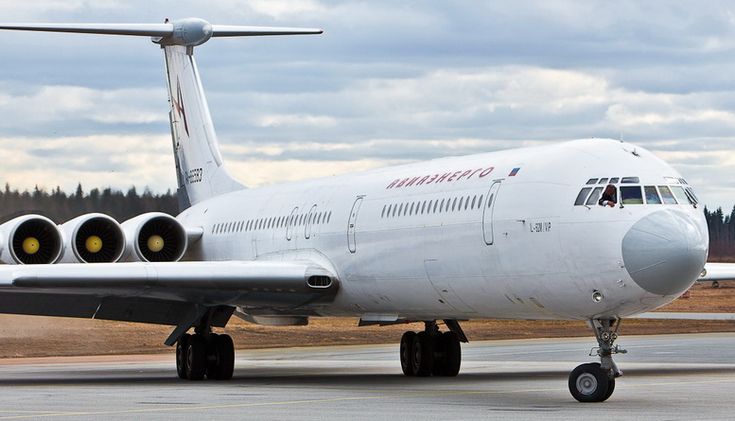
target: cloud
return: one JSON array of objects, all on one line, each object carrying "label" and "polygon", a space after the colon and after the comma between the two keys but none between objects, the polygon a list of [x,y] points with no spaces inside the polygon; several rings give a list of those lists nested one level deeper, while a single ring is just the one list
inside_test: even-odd
[{"label": "cloud", "polygon": [[[180,0],[172,16],[169,1],[157,0],[120,2],[83,0],[26,2],[10,0],[0,5],[4,20],[103,21],[160,22],[164,17],[200,16],[214,23],[325,27],[325,34],[317,37],[269,37],[234,40],[217,39],[195,50],[226,161],[252,185],[324,175],[332,172],[588,137],[620,137],[648,148],[671,163],[699,188],[706,203],[733,203],[731,175],[735,122],[731,69],[735,67],[735,9],[731,2],[591,2],[530,0],[510,5],[503,2],[416,2],[304,0],[227,0],[204,3],[192,0]],[[172,168],[160,168],[171,161],[160,51],[146,39],[9,32],[0,37],[3,71],[0,80],[0,138],[20,140],[16,145],[3,144],[0,153],[13,152],[13,170],[4,171],[21,185],[48,184],[77,177],[98,181],[148,183],[156,190],[176,187]],[[117,139],[134,149],[99,149],[100,138]]]}]

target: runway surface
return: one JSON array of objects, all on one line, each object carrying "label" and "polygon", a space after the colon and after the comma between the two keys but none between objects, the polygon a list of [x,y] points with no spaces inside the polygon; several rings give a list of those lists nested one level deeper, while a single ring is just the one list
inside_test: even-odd
[{"label": "runway surface", "polygon": [[680,335],[623,337],[617,342],[630,352],[615,359],[626,374],[618,380],[613,398],[602,404],[580,404],[573,400],[567,389],[567,373],[580,363],[595,360],[586,354],[593,345],[593,338],[495,341],[464,344],[462,370],[458,378],[407,378],[401,375],[397,353],[399,345],[353,346],[239,351],[234,380],[226,382],[189,382],[176,379],[173,355],[0,360],[0,419],[192,419],[196,418],[345,420],[350,419],[450,420],[502,418],[507,420],[536,418],[551,419],[732,419],[735,414],[735,334]]}]

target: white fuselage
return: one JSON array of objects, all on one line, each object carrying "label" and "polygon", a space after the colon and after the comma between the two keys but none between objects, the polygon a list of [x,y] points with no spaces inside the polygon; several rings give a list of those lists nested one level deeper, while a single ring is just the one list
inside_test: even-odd
[{"label": "white fuselage", "polygon": [[693,239],[687,247],[707,253],[707,229],[702,210],[691,204],[631,204],[623,207],[575,206],[575,199],[590,178],[639,177],[638,185],[664,186],[681,177],[674,169],[644,149],[613,140],[586,139],[547,146],[436,160],[342,176],[234,192],[196,204],[177,217],[186,226],[202,226],[205,235],[189,249],[188,260],[311,260],[334,272],[341,285],[334,302],[301,308],[248,308],[246,302],[238,303],[254,314],[353,315],[375,320],[470,319],[474,318],[581,319],[605,316],[622,317],[654,309],[673,300],[695,281],[696,276],[661,292],[644,289],[630,276],[624,260],[623,239],[636,223],[656,212],[680,219]]}]

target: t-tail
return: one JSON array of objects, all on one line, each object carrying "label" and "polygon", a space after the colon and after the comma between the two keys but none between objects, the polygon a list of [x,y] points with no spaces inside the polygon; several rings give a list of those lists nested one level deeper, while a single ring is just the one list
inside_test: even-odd
[{"label": "t-tail", "polygon": [[177,175],[179,204],[181,210],[211,197],[244,188],[242,184],[233,178],[224,166],[219,149],[217,138],[193,53],[195,47],[203,44],[214,37],[321,34],[322,29],[213,25],[199,18],[189,18],[158,24],[0,24],[0,29],[54,32],[61,32],[118,35],[148,36],[164,50],[170,107],[169,115]]}]

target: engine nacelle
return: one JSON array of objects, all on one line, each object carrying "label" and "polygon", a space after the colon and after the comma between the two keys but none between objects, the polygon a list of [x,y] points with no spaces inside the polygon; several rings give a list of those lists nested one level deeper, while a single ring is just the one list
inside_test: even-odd
[{"label": "engine nacelle", "polygon": [[175,218],[165,213],[153,212],[143,214],[126,221],[122,225],[126,239],[126,260],[133,261],[164,262],[174,262],[180,260],[186,251],[188,243],[186,230]]},{"label": "engine nacelle", "polygon": [[65,245],[62,260],[64,262],[97,263],[110,263],[120,261],[125,251],[125,236],[119,223],[110,216],[99,213],[90,213],[75,218],[60,226],[64,234]]},{"label": "engine nacelle", "polygon": [[63,236],[58,226],[52,221],[44,216],[31,214],[15,218],[0,226],[3,247],[0,259],[5,264],[49,264],[56,263],[61,257],[63,250]]}]

